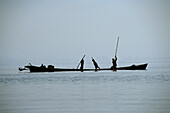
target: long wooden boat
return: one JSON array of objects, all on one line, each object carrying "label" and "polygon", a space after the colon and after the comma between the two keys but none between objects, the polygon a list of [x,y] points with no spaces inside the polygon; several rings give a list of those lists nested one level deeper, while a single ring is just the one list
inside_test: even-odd
[{"label": "long wooden boat", "polygon": [[[112,70],[112,68],[102,68],[97,70],[93,69],[87,69],[79,70],[81,69],[76,69],[72,68],[74,69],[66,68],[54,68],[54,66],[50,65],[48,67],[42,66],[36,66],[28,65],[30,66],[25,66],[25,68],[19,68],[20,71],[26,70],[30,70],[30,72],[55,72],[70,71],[101,71],[108,70]],[[134,65],[123,67],[118,67],[117,70],[146,70],[146,68],[148,64],[147,63],[145,64],[138,65]]]},{"label": "long wooden boat", "polygon": [[[78,68],[80,65],[82,61],[84,65],[84,60],[85,54],[82,59],[79,64],[78,63],[77,69],[61,68],[54,68],[54,66],[52,65],[48,65],[48,67],[44,66],[43,64],[40,66],[34,66],[30,64],[29,65],[24,67],[25,68],[19,68],[20,71],[26,70],[30,70],[30,72],[53,72],[68,71],[82,71],[80,72],[87,71],[96,71],[109,70],[113,70],[112,66],[111,68],[106,68],[96,69],[98,70],[94,69],[78,69]],[[123,67],[117,67],[117,70],[146,70],[146,68],[148,64],[147,63],[145,64],[138,65],[134,65]],[[115,54],[115,58],[113,59],[117,59],[117,53],[119,38],[118,36],[117,42]],[[113,65],[115,65],[114,63]]]}]

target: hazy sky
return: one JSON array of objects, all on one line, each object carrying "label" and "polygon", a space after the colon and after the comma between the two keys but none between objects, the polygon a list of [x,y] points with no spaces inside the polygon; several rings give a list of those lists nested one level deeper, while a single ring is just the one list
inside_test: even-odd
[{"label": "hazy sky", "polygon": [[85,53],[89,61],[91,56],[95,57],[100,62],[111,60],[114,55],[117,37],[120,37],[118,52],[119,61],[121,60],[133,58],[158,58],[163,57],[170,58],[170,51],[169,53],[170,45],[170,0],[0,0],[0,64],[11,63],[18,63],[22,64],[30,62],[39,64],[42,63],[72,62],[78,62]]}]

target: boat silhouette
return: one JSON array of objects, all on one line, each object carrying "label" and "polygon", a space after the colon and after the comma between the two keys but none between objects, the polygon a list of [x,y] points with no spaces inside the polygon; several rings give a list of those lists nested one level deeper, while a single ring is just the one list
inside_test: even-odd
[{"label": "boat silhouette", "polygon": [[[52,65],[48,65],[46,68],[46,66],[42,64],[41,66],[34,66],[29,63],[29,65],[28,65],[23,68],[19,68],[19,71],[28,70],[30,70],[30,72],[54,72],[69,71],[82,71],[80,72],[87,71],[99,71],[110,70],[114,71],[121,70],[146,70],[146,68],[148,64],[148,63],[138,65],[134,65],[122,67],[117,67],[117,63],[116,63],[117,57],[117,53],[118,47],[119,38],[118,36],[117,42],[115,54],[115,58],[112,59],[113,60],[115,61],[113,63],[113,64],[114,65],[109,68],[96,68],[97,67],[97,63],[95,62],[93,58],[92,59],[93,63],[95,64],[95,69],[87,69],[89,68],[85,69],[83,68],[84,62],[84,60],[85,54],[82,58],[77,67],[78,68],[72,68],[74,69],[68,68],[56,68]],[[79,67],[80,65],[80,69]],[[114,59],[116,59],[116,60],[115,60]]]}]

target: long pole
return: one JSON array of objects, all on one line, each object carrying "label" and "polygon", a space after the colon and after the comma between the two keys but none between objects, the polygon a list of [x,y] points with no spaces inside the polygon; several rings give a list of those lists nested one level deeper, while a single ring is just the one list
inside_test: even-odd
[{"label": "long pole", "polygon": [[119,37],[118,36],[117,42],[115,54],[115,58],[116,58],[118,46],[119,41]]},{"label": "long pole", "polygon": [[[78,69],[81,62],[82,61],[80,61],[77,67],[77,69]],[[84,59],[85,55],[84,55],[82,59]]]}]

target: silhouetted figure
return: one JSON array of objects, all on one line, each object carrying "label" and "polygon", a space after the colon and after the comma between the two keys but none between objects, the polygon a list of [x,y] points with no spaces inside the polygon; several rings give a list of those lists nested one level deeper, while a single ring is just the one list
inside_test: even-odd
[{"label": "silhouetted figure", "polygon": [[116,59],[112,58],[113,67],[112,65],[113,72],[114,71],[118,70],[117,69],[117,65],[116,60],[117,62],[117,57],[114,58]]},{"label": "silhouetted figure", "polygon": [[83,71],[84,64],[84,60],[83,58],[80,62],[81,64],[80,69],[82,73]]},{"label": "silhouetted figure", "polygon": [[100,70],[100,68],[97,63],[93,58],[92,56],[92,61],[95,67],[95,71],[97,71],[98,67]]},{"label": "silhouetted figure", "polygon": [[46,66],[42,64],[41,63],[41,68],[46,68]]}]

